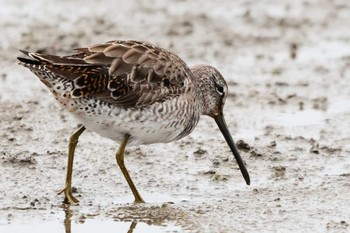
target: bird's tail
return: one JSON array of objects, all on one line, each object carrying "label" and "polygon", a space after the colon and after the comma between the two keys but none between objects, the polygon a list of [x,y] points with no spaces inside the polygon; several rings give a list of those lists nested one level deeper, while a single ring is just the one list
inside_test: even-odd
[{"label": "bird's tail", "polygon": [[100,92],[106,88],[109,78],[108,67],[98,64],[90,64],[84,61],[84,53],[78,53],[74,55],[61,57],[54,55],[35,53],[19,50],[26,56],[17,58],[19,64],[27,68],[32,72],[48,87],[58,93],[59,92],[70,90],[71,91],[76,88],[72,94],[75,97],[81,97],[85,95]]},{"label": "bird's tail", "polygon": [[27,51],[22,50],[18,50],[21,52],[25,55],[27,56],[25,57],[17,57],[18,64],[23,65],[23,66],[28,68],[31,70],[43,70],[44,68],[45,62],[41,59],[40,58],[36,53],[32,53]]},{"label": "bird's tail", "polygon": [[45,56],[38,53],[34,53],[22,50],[19,51],[26,55],[25,57],[17,57],[17,61],[19,65],[22,65],[27,68],[37,76],[45,85],[51,89],[57,81],[56,79],[56,75],[55,75],[49,70],[48,70],[47,66],[50,66],[50,61],[44,57]]}]

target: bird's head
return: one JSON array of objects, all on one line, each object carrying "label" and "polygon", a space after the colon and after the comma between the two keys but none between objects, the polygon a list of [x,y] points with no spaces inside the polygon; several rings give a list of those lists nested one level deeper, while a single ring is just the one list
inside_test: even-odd
[{"label": "bird's head", "polygon": [[196,79],[198,80],[197,85],[198,85],[203,97],[203,110],[202,114],[207,115],[213,118],[217,124],[225,139],[236,159],[243,176],[245,180],[248,185],[250,184],[250,179],[249,174],[234,142],[229,131],[223,114],[223,110],[225,102],[227,97],[228,91],[228,87],[226,82],[223,77],[217,69],[211,66],[205,65],[199,65],[192,68],[191,69]]}]

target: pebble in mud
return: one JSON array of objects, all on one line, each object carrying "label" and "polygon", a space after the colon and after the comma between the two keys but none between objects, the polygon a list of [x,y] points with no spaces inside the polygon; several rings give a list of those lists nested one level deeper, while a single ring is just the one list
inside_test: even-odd
[{"label": "pebble in mud", "polygon": [[246,152],[250,150],[251,149],[253,148],[248,144],[248,143],[243,140],[238,140],[236,144],[237,148],[240,150],[246,151]]},{"label": "pebble in mud", "polygon": [[274,174],[273,175],[274,178],[283,178],[285,175],[286,171],[286,167],[284,166],[277,166],[273,167]]},{"label": "pebble in mud", "polygon": [[200,157],[208,153],[207,151],[201,148],[198,148],[197,150],[193,152],[193,155],[197,157]]}]

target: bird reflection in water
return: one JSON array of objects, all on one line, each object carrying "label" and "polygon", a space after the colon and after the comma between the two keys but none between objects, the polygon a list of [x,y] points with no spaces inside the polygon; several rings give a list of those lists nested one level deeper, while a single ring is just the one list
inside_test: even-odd
[{"label": "bird reflection in water", "polygon": [[[63,223],[64,225],[65,233],[72,233],[72,227],[71,220],[73,215],[73,211],[71,210],[69,206],[64,206],[63,209],[65,213],[65,218]],[[128,230],[127,233],[133,233],[134,229],[135,229],[138,222],[134,220],[133,220],[130,225]],[[78,221],[82,224],[86,221],[82,219]]]}]

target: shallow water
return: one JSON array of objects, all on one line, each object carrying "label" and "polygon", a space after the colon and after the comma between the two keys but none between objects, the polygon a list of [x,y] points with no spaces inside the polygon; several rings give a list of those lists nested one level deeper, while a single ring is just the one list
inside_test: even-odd
[{"label": "shallow water", "polygon": [[142,222],[132,221],[134,222],[120,222],[109,220],[86,219],[86,220],[79,222],[73,222],[51,221],[47,222],[43,221],[34,221],[30,223],[26,224],[21,223],[17,224],[0,225],[0,232],[13,233],[45,233],[49,232],[54,233],[93,233],[100,232],[113,233],[117,232],[134,233],[150,233],[173,232],[186,232],[185,230],[178,226],[169,223],[164,226],[149,225],[149,224]]}]

